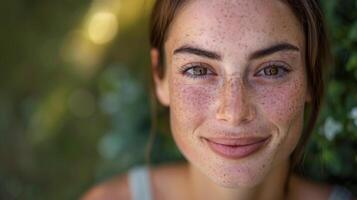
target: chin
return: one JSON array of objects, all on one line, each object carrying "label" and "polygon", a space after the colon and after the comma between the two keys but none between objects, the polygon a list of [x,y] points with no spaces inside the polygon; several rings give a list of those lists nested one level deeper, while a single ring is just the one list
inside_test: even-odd
[{"label": "chin", "polygon": [[223,168],[219,167],[215,170],[209,170],[206,174],[213,182],[222,187],[229,188],[252,188],[257,186],[261,184],[267,176],[268,172],[266,168],[266,164],[255,164],[253,167],[249,165],[244,164],[241,166],[231,166]]},{"label": "chin", "polygon": [[[263,180],[262,178],[254,177],[248,177],[250,178],[245,177],[241,178],[243,177],[236,178],[238,177],[229,177],[221,179],[219,178],[215,180],[213,180],[217,185],[221,186],[221,187],[234,189],[235,188],[253,188],[261,184],[262,180]],[[213,179],[215,178],[214,176]]]}]

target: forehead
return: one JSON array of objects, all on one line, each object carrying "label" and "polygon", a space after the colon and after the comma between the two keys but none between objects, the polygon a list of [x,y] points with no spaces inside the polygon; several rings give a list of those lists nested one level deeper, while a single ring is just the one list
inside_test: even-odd
[{"label": "forehead", "polygon": [[278,42],[290,42],[302,48],[304,43],[302,27],[287,4],[279,0],[191,0],[180,9],[171,25],[170,30],[168,34],[166,46],[170,49],[177,45],[190,44],[194,44],[222,51],[229,49],[234,50],[255,50],[272,44]]}]

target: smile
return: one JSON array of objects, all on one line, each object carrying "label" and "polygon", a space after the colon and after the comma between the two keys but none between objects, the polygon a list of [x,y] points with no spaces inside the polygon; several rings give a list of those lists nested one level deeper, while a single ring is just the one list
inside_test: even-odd
[{"label": "smile", "polygon": [[213,151],[219,155],[230,159],[237,159],[246,157],[256,152],[257,151],[267,143],[270,138],[270,136],[268,137],[257,137],[241,138],[237,139],[217,138],[203,138],[211,149]]}]

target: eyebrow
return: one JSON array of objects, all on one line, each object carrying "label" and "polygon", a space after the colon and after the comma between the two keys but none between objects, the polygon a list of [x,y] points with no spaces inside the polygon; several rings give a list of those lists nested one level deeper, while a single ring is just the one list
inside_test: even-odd
[{"label": "eyebrow", "polygon": [[200,48],[187,45],[185,45],[175,50],[174,51],[174,56],[175,54],[184,53],[193,54],[199,56],[211,59],[218,60],[222,60],[222,56],[219,54],[218,53],[207,50]]},{"label": "eyebrow", "polygon": [[298,47],[289,43],[279,43],[277,44],[276,44],[261,50],[259,50],[251,54],[249,57],[250,60],[256,59],[270,55],[280,51],[300,51]]},{"label": "eyebrow", "polygon": [[[263,57],[273,54],[280,51],[300,51],[298,47],[289,43],[279,43],[271,46],[254,52],[249,56],[249,60],[257,59]],[[183,53],[192,54],[203,57],[216,60],[222,60],[222,56],[218,53],[200,48],[188,45],[182,45],[184,46],[178,48],[174,50],[174,55],[176,54]]]}]

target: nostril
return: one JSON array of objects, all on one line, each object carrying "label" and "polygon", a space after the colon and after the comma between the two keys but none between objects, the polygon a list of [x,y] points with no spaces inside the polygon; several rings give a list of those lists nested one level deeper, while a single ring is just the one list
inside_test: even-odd
[{"label": "nostril", "polygon": [[229,121],[231,117],[231,115],[230,117],[228,112],[227,114],[227,110],[230,108],[227,108],[227,105],[223,105],[219,107],[217,112],[216,115],[216,116],[218,120]]},{"label": "nostril", "polygon": [[252,103],[246,100],[240,100],[234,99],[236,100],[225,101],[221,102],[221,103],[217,110],[216,115],[217,120],[228,122],[231,124],[236,125],[241,123],[245,123],[251,121],[255,118],[256,112],[255,108]]}]

